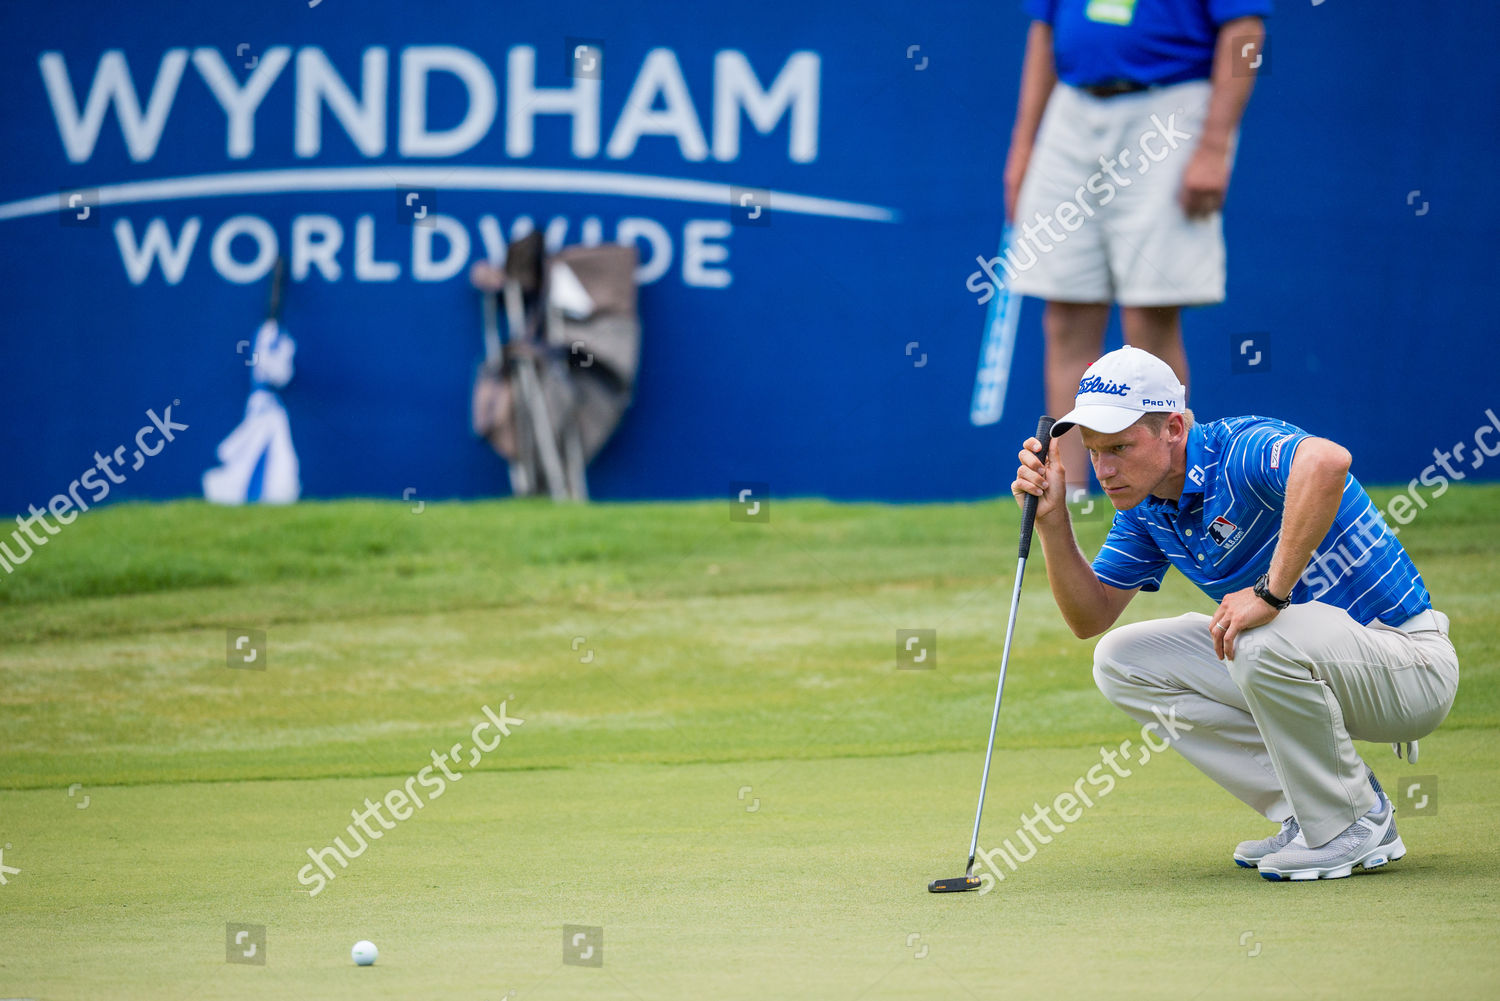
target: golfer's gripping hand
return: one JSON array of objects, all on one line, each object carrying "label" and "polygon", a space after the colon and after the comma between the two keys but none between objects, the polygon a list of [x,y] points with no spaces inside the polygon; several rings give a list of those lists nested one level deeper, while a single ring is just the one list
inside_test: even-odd
[{"label": "golfer's gripping hand", "polygon": [[1066,476],[1059,448],[1053,447],[1045,464],[1040,459],[1041,443],[1036,437],[1027,438],[1018,456],[1020,464],[1011,490],[1019,506],[1024,503],[1024,494],[1029,493],[1039,498],[1036,519],[1038,526],[1049,526],[1067,521],[1066,495]]}]

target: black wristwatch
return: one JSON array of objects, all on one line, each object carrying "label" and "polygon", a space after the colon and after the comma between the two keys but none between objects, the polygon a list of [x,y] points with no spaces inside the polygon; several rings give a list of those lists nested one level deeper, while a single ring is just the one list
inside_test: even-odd
[{"label": "black wristwatch", "polygon": [[1278,611],[1286,609],[1292,603],[1290,597],[1283,599],[1275,597],[1268,589],[1269,573],[1263,573],[1255,583],[1253,589],[1254,593]]}]

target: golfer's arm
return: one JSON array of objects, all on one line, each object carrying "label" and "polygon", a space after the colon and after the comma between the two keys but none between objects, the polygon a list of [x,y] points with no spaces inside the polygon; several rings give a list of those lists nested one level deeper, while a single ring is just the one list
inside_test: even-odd
[{"label": "golfer's arm", "polygon": [[1336,517],[1352,460],[1349,451],[1328,439],[1310,438],[1303,441],[1296,451],[1288,478],[1280,538],[1272,558],[1267,587],[1277,597],[1288,597],[1307,565],[1318,543],[1326,536]]},{"label": "golfer's arm", "polygon": [[1252,61],[1263,52],[1264,24],[1260,17],[1243,17],[1226,22],[1219,28],[1211,77],[1211,93],[1199,143],[1200,147],[1227,153],[1232,136],[1238,128],[1255,83],[1256,73],[1250,69],[1244,50],[1250,45],[1248,60]]},{"label": "golfer's arm", "polygon": [[1139,589],[1123,590],[1105,585],[1097,576],[1076,542],[1069,522],[1064,521],[1048,530],[1039,529],[1049,581],[1056,603],[1070,629],[1080,638],[1088,638],[1102,633],[1114,623]]},{"label": "golfer's arm", "polygon": [[1017,112],[1012,137],[1012,147],[1032,148],[1048,100],[1057,80],[1053,52],[1053,35],[1051,26],[1044,21],[1033,21],[1029,29],[1022,70]]}]

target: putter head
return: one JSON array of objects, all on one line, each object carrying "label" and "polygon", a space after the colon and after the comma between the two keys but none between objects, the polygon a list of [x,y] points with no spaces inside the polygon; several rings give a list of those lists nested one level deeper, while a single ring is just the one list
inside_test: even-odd
[{"label": "putter head", "polygon": [[934,880],[929,883],[929,892],[938,893],[962,892],[979,889],[981,885],[981,878],[971,875]]}]

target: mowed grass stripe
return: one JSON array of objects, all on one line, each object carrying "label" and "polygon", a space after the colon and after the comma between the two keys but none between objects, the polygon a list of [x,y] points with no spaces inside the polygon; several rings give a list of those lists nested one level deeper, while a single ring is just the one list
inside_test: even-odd
[{"label": "mowed grass stripe", "polygon": [[[122,506],[89,513],[0,586],[0,621],[11,637],[0,652],[0,787],[31,788],[85,782],[118,784],[410,773],[430,752],[465,734],[482,706],[510,698],[533,723],[527,740],[483,768],[560,768],[592,761],[681,763],[923,753],[974,748],[987,727],[1014,561],[1015,509],[1008,502],[902,507],[778,500],[771,525],[729,523],[727,503],[561,507],[529,503],[431,504],[418,516],[407,505],[358,502],[230,511],[195,503]],[[1485,540],[1500,537],[1497,487],[1452,489],[1402,533],[1453,626],[1465,672],[1449,729],[1500,726],[1500,686],[1495,682],[1497,586]],[[1129,723],[1096,695],[1088,672],[1092,644],[1074,639],[1057,617],[1037,558],[1025,593],[1000,740],[1001,747],[1086,746],[1129,735]],[[1172,573],[1161,594],[1138,597],[1127,620],[1212,608],[1209,601]],[[227,628],[267,628],[270,669],[244,672],[224,666]],[[938,667],[928,672],[895,669],[897,628],[938,628]],[[141,580],[160,589],[145,594],[107,593]],[[1085,541],[1103,538],[1103,523],[1081,526]]]}]

